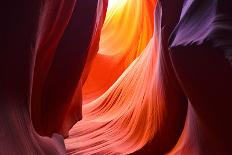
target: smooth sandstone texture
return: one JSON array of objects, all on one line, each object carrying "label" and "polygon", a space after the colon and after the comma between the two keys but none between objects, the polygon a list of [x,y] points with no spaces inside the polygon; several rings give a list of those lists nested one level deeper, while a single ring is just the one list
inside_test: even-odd
[{"label": "smooth sandstone texture", "polygon": [[[0,50],[1,48],[0,59],[1,66],[0,87],[1,112],[0,123],[0,154],[24,155],[41,154],[50,155],[65,154],[66,150],[64,145],[63,138],[67,136],[69,130],[75,122],[81,119],[81,76],[90,47],[93,33],[101,27],[96,26],[97,12],[99,5],[99,1],[74,0],[68,1],[59,0],[43,1],[25,1],[6,1],[1,4],[1,17],[3,21],[0,27],[1,39]],[[74,97],[75,90],[79,90],[77,95]],[[105,19],[102,17],[97,23]]]},{"label": "smooth sandstone texture", "polygon": [[127,0],[109,1],[110,7],[107,11],[108,0],[24,0],[20,1],[5,1],[1,4],[0,47],[0,154],[21,155],[30,155],[99,154],[103,154],[194,155],[232,155],[231,148],[232,130],[231,119],[232,99],[231,95],[232,83],[232,12],[230,0],[138,0]]}]

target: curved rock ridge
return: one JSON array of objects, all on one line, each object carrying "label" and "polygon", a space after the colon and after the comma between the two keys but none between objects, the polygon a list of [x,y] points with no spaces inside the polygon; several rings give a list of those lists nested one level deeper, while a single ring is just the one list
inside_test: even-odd
[{"label": "curved rock ridge", "polygon": [[3,1],[1,5],[0,44],[0,154],[7,155],[88,155],[97,154],[102,155],[129,154],[142,155],[232,155],[231,147],[232,131],[231,119],[232,99],[232,9],[231,0],[84,0],[22,0],[20,1]]}]

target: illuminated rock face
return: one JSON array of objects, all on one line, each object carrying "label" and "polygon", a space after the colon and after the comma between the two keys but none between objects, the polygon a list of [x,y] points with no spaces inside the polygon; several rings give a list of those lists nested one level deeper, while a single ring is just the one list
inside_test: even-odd
[{"label": "illuminated rock face", "polygon": [[230,148],[232,136],[231,132],[230,115],[232,99],[231,95],[232,81],[231,59],[232,11],[229,0],[125,0],[72,0],[28,1],[24,0],[19,2],[3,2],[2,7],[4,13],[0,15],[5,23],[0,26],[1,49],[0,56],[0,97],[1,101],[0,116],[0,154],[24,155],[43,154],[47,155],[66,154],[137,154],[160,155],[164,154],[177,155],[206,155],[231,154]]}]

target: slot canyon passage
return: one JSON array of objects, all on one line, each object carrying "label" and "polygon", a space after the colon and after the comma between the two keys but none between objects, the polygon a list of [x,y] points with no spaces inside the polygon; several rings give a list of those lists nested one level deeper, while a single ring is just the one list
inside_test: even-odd
[{"label": "slot canyon passage", "polygon": [[0,155],[122,155],[126,154],[145,155],[231,155],[232,136],[232,0],[22,0],[20,1],[3,1],[1,5],[0,44],[0,99],[1,103],[0,112]]}]

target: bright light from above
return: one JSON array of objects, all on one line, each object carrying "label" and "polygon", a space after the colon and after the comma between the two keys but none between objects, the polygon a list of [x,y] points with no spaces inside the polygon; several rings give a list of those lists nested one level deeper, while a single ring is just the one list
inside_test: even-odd
[{"label": "bright light from above", "polygon": [[120,3],[120,0],[109,0],[108,3],[108,9],[110,9],[115,5],[117,5],[117,3]]},{"label": "bright light from above", "polygon": [[125,0],[109,0],[108,3],[108,8],[109,10],[120,5],[121,4],[123,4],[121,3],[127,1]]}]

